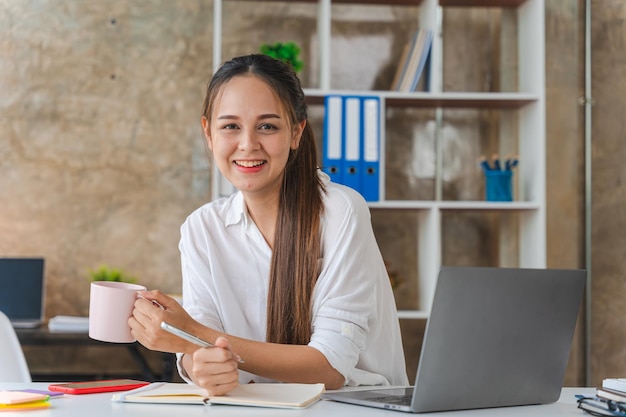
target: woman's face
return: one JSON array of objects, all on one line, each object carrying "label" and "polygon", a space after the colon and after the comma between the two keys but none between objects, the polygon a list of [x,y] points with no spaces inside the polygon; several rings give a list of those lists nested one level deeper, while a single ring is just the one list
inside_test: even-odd
[{"label": "woman's face", "polygon": [[278,97],[266,83],[256,76],[235,76],[223,86],[214,103],[210,123],[203,117],[202,124],[209,148],[212,150],[214,160],[220,171],[233,185],[246,194],[265,195],[279,192],[281,186],[284,169],[291,149],[297,149],[306,121],[292,127]]}]

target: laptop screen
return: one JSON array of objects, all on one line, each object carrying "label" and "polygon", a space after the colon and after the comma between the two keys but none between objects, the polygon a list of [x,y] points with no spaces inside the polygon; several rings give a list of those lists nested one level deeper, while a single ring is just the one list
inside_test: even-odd
[{"label": "laptop screen", "polygon": [[31,323],[36,324],[40,323],[43,317],[44,291],[44,258],[0,258],[0,310],[6,314],[12,323],[22,322],[26,324]]}]

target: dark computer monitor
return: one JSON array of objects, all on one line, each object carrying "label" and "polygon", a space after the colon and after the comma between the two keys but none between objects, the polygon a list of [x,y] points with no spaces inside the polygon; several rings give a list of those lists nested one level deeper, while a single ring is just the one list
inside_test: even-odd
[{"label": "dark computer monitor", "polygon": [[7,315],[14,327],[36,327],[42,323],[44,316],[44,258],[0,258],[0,311]]}]

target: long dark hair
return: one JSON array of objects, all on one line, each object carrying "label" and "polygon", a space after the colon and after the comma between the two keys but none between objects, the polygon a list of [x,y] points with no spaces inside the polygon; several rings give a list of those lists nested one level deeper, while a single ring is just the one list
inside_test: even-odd
[{"label": "long dark hair", "polygon": [[[318,273],[318,260],[320,256],[320,232],[324,187],[317,174],[317,155],[313,130],[307,122],[297,149],[291,150],[285,168],[280,196],[275,238],[271,263],[267,305],[267,329],[266,338],[268,342],[292,344],[309,344],[311,333],[311,298]],[[291,127],[307,119],[307,107],[300,81],[290,65],[265,55],[253,54],[235,58],[223,64],[213,77],[208,87],[202,112],[210,124],[215,99],[226,82],[237,76],[256,76],[268,84],[280,99],[288,116]]]}]

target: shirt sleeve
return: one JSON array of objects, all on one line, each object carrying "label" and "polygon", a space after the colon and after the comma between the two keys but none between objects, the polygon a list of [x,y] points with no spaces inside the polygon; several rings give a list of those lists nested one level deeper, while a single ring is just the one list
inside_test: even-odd
[{"label": "shirt sleeve", "polygon": [[[379,315],[381,286],[389,284],[388,276],[372,230],[369,210],[364,200],[358,195],[353,195],[351,190],[345,190],[338,194],[345,197],[327,204],[322,234],[323,252],[322,269],[315,288],[313,299],[313,333],[309,345],[322,352],[332,366],[345,376],[347,384],[351,384],[351,378],[359,364],[360,354],[366,348],[370,335],[370,327]],[[370,375],[366,380],[378,384],[389,384],[383,375]],[[363,375],[369,373],[363,369],[357,373]]]},{"label": "shirt sleeve", "polygon": [[[202,226],[198,224],[193,225],[189,223],[198,223],[198,219],[190,217],[181,227],[181,238],[179,244],[179,248],[181,256],[181,262],[183,286],[183,306],[192,318],[210,327],[223,331],[214,303],[209,301],[213,299],[206,285],[210,274],[209,261],[205,251],[201,250],[203,238],[197,231],[202,230]],[[180,376],[186,383],[193,383],[182,365],[183,353],[177,353],[177,369]]]},{"label": "shirt sleeve", "polygon": [[219,331],[224,331],[215,300],[215,296],[209,285],[212,280],[210,262],[208,251],[208,236],[199,216],[191,217],[181,226],[181,236],[179,247],[181,256],[182,282],[183,306],[192,318],[205,325]]}]

